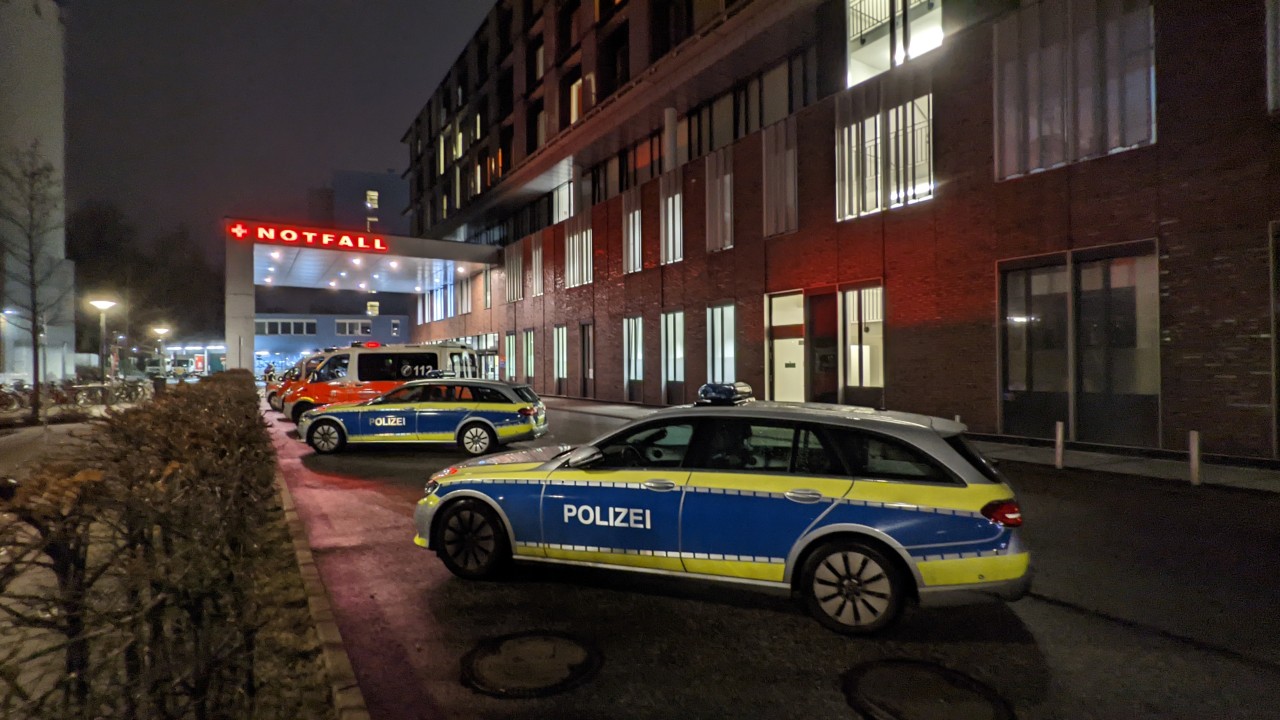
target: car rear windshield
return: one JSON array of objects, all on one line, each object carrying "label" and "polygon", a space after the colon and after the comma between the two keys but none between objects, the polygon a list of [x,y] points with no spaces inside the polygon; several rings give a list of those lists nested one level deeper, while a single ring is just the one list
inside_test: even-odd
[{"label": "car rear windshield", "polygon": [[536,403],[540,401],[539,397],[528,385],[521,385],[519,386],[512,386],[514,391],[523,401],[531,403]]},{"label": "car rear windshield", "polygon": [[1005,479],[991,462],[985,458],[975,446],[964,435],[952,435],[944,440],[985,477],[995,483],[1004,483]]}]

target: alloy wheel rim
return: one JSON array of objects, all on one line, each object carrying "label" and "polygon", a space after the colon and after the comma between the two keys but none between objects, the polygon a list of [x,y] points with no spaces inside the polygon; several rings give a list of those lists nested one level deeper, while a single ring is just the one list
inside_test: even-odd
[{"label": "alloy wheel rim", "polygon": [[331,426],[327,425],[322,425],[314,431],[315,442],[317,446],[324,451],[329,451],[335,449],[338,441],[337,430]]},{"label": "alloy wheel rim", "polygon": [[478,427],[474,427],[467,430],[463,439],[464,443],[469,451],[475,453],[483,452],[488,446],[490,440],[486,431]]},{"label": "alloy wheel rim", "polygon": [[847,550],[833,553],[825,558],[815,571],[812,591],[824,613],[841,624],[852,626],[862,626],[874,623],[886,613],[891,605],[893,589],[886,572],[875,560],[857,551]]},{"label": "alloy wheel rim", "polygon": [[452,515],[445,526],[443,541],[446,550],[458,565],[469,571],[477,571],[485,565],[496,549],[497,542],[495,530],[483,515],[472,510],[466,509]]}]

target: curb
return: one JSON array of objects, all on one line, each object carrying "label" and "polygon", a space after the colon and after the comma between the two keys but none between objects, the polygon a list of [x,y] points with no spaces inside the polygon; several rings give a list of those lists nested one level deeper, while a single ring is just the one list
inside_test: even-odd
[{"label": "curb", "polygon": [[330,682],[335,715],[338,720],[370,720],[370,716],[333,614],[325,588],[306,538],[305,531],[282,473],[277,468],[275,476],[287,525],[291,536],[310,611],[317,633]]}]

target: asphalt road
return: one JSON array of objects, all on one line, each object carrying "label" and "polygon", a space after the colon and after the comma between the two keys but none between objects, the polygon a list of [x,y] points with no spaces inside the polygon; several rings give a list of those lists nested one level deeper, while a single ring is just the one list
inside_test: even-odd
[{"label": "asphalt road", "polygon": [[[824,630],[787,598],[744,588],[607,571],[537,565],[519,568],[505,582],[471,582],[452,577],[433,554],[412,545],[411,513],[428,474],[462,458],[456,450],[363,447],[338,456],[318,457],[289,433],[294,426],[271,413],[281,464],[299,509],[370,711],[378,719],[495,718],[737,718],[858,717],[844,691],[852,670],[870,662],[906,657],[949,668],[990,687],[997,697],[979,701],[944,682],[922,680],[919,673],[895,671],[875,677],[880,708],[893,717],[993,717],[990,702],[1005,702],[1022,718],[1280,718],[1280,623],[1277,619],[1280,496],[1031,466],[1004,466],[1022,502],[1037,574],[1032,597],[1013,603],[910,612],[899,627],[875,639],[849,639]],[[527,630],[564,631],[598,649],[604,661],[593,680],[568,692],[538,699],[498,700],[467,689],[460,681],[462,658],[485,638]],[[621,423],[616,419],[552,409],[550,442],[579,443]]]}]

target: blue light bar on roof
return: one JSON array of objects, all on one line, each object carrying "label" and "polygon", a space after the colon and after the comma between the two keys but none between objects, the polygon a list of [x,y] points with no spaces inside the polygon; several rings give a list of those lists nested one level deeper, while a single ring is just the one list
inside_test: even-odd
[{"label": "blue light bar on roof", "polygon": [[728,404],[738,404],[754,400],[752,387],[743,381],[733,383],[711,383],[701,386],[698,391],[699,403],[723,405]]}]

